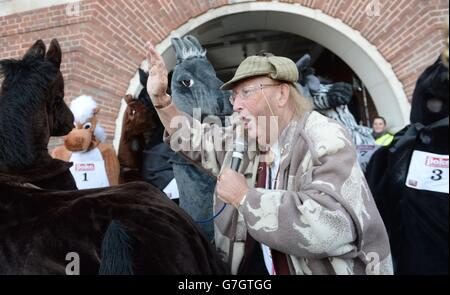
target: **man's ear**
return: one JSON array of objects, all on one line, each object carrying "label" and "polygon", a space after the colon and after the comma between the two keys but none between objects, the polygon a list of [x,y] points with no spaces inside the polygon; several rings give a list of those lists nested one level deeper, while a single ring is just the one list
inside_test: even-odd
[{"label": "man's ear", "polygon": [[287,83],[280,84],[281,94],[278,100],[278,105],[280,108],[285,107],[288,103],[291,89]]}]

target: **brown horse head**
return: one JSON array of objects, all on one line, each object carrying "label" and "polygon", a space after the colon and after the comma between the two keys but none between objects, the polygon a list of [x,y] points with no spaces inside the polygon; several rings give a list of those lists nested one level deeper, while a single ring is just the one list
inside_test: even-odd
[{"label": "brown horse head", "polygon": [[134,99],[132,95],[126,95],[124,98],[127,104],[127,108],[124,115],[121,140],[120,142],[118,155],[119,161],[122,167],[130,169],[140,169],[141,163],[142,153],[145,147],[145,138],[144,133],[151,131],[154,125],[153,116],[151,112],[140,100]]},{"label": "brown horse head", "polygon": [[93,98],[89,96],[80,96],[71,102],[71,109],[75,117],[74,128],[64,139],[64,145],[69,151],[76,152],[85,152],[96,148],[99,144],[105,140],[105,134],[103,128],[99,125],[97,115],[99,114],[100,110]]},{"label": "brown horse head", "polygon": [[133,95],[128,94],[124,98],[127,104],[127,108],[123,120],[122,131],[118,155],[121,166],[121,175],[124,182],[143,180],[141,176],[142,157],[144,149],[149,148],[162,141],[164,128],[152,103],[146,88],[148,78],[149,74],[142,69],[138,69],[138,74],[133,82],[139,84],[140,93]]},{"label": "brown horse head", "polygon": [[135,99],[130,95],[126,95],[124,98],[127,104],[127,108],[125,113],[123,127],[124,125],[123,131],[124,139],[125,143],[130,142],[133,137],[140,135],[147,131],[151,130],[155,123],[151,120],[154,114],[139,100]]}]

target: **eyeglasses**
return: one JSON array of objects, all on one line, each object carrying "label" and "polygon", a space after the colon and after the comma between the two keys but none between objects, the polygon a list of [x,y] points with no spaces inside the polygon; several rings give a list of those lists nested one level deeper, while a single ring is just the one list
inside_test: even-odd
[{"label": "eyeglasses", "polygon": [[233,91],[232,95],[230,97],[230,103],[233,105],[238,96],[241,96],[242,100],[246,101],[245,100],[250,96],[252,92],[256,91],[261,90],[267,87],[273,87],[281,85],[282,84],[259,84],[261,85],[250,86],[243,89],[239,92],[235,92]]}]

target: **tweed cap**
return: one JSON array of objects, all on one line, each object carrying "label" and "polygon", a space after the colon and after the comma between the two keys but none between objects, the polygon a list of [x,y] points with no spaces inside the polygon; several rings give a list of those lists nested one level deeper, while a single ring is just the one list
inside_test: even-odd
[{"label": "tweed cap", "polygon": [[277,56],[250,56],[243,61],[239,66],[232,80],[224,84],[221,88],[223,90],[230,90],[240,81],[250,78],[260,76],[267,76],[273,79],[293,83],[297,82],[299,78],[299,73],[296,64],[291,59]]}]

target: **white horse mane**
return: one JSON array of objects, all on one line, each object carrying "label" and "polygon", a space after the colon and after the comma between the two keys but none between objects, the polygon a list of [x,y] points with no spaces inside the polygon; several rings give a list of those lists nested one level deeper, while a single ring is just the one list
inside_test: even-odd
[{"label": "white horse mane", "polygon": [[201,50],[200,50],[196,48],[189,48],[183,47],[181,53],[180,52],[180,57],[183,61],[184,60],[191,58],[206,58],[207,51],[205,49]]},{"label": "white horse mane", "polygon": [[[76,98],[72,101],[70,105],[70,109],[74,116],[76,123],[83,124],[89,121],[94,115],[94,111],[97,107],[97,104],[91,96],[83,95]],[[95,131],[94,129],[94,134],[96,138],[101,142],[105,142],[106,138],[106,134],[104,128],[98,122]]]}]

